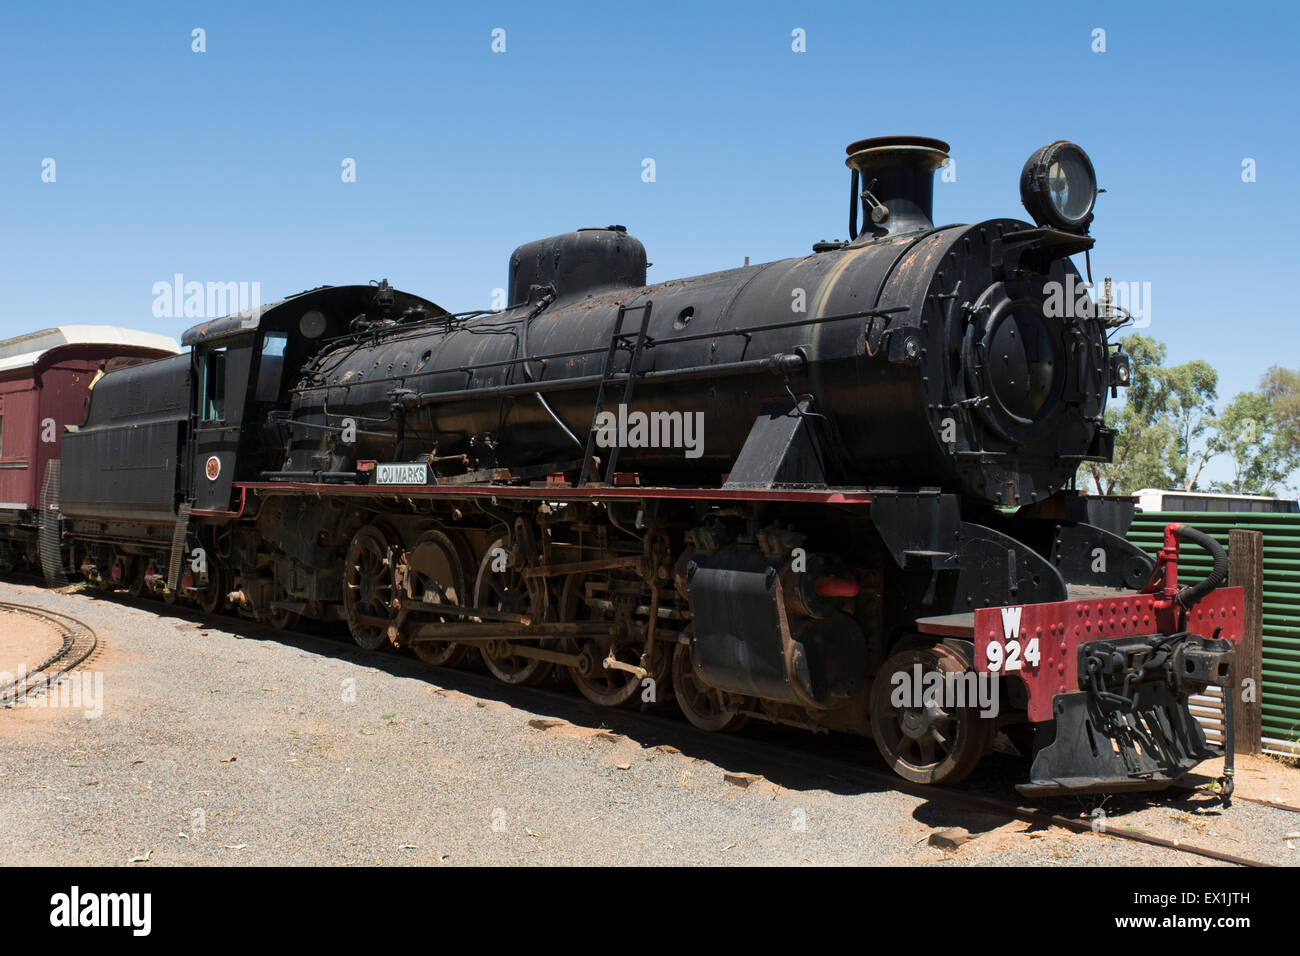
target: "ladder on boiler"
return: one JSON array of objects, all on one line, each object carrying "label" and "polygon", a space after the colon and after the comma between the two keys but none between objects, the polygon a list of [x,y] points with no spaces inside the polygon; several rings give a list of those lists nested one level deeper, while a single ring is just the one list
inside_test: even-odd
[{"label": "ladder on boiler", "polygon": [[[595,451],[597,422],[604,409],[607,387],[622,381],[624,386],[622,403],[630,406],[636,379],[641,373],[636,367],[646,341],[652,306],[652,300],[647,300],[632,306],[620,305],[607,352],[598,389],[591,425],[588,433],[584,460],[578,484],[582,486],[586,485],[591,471]],[[640,309],[642,313],[640,325],[625,373],[614,371],[615,358],[623,340],[632,334],[622,332],[626,313]],[[603,483],[610,486],[613,482],[619,455],[619,445],[617,439],[609,452]]]}]

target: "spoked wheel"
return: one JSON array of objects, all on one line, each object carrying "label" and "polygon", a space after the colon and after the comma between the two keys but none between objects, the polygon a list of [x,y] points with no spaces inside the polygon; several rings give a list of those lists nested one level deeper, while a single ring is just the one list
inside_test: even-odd
[{"label": "spoked wheel", "polygon": [[[637,673],[604,666],[611,648],[611,638],[588,639],[583,646],[581,663],[569,669],[573,683],[586,698],[599,705],[610,707],[636,707],[644,703],[648,707],[663,703],[671,692],[671,662],[662,642],[655,642],[646,678]],[[640,667],[643,642],[637,641],[631,644],[613,644],[616,661]],[[646,684],[647,678],[654,683]]]},{"label": "spoked wheel", "polygon": [[218,564],[209,563],[208,572],[208,584],[207,589],[199,593],[198,600],[200,609],[209,614],[220,613],[226,607],[226,576]]},{"label": "spoked wheel", "polygon": [[[623,640],[602,636],[583,641],[565,640],[564,650],[581,654],[580,663],[568,669],[574,684],[587,700],[605,707],[637,706],[652,691],[651,705],[666,700],[671,685],[670,660],[661,642],[656,642],[648,670],[654,684],[644,684],[645,679],[636,673],[616,668],[606,668],[605,663],[612,650],[616,661],[633,666],[640,666],[645,639],[636,636],[628,620],[619,632],[627,637]],[[608,620],[612,628],[616,625],[614,615],[592,609],[584,599],[588,574],[572,574],[566,578],[561,601],[562,619],[567,622]]]},{"label": "spoked wheel", "polygon": [[363,649],[374,650],[388,643],[388,629],[393,620],[394,574],[389,543],[382,531],[373,525],[367,525],[359,530],[350,543],[344,564],[344,604],[345,614],[354,642]]},{"label": "spoked wheel", "polygon": [[[415,599],[423,602],[462,606],[467,593],[464,569],[455,545],[446,534],[435,530],[427,532],[420,537],[407,557],[408,590]],[[417,656],[427,664],[444,667],[456,666],[464,660],[469,650],[468,645],[447,641],[413,643],[412,648]],[[460,619],[446,615],[422,614],[415,621],[452,622]],[[404,610],[400,616],[404,622],[409,618]]]},{"label": "spoked wheel", "polygon": [[690,644],[677,644],[673,655],[672,666],[673,691],[679,706],[686,718],[696,727],[709,732],[735,732],[748,722],[748,716],[740,712],[741,698],[704,683],[695,672]]},{"label": "spoked wheel", "polygon": [[[540,582],[530,591],[519,570],[501,566],[508,548],[508,541],[503,536],[492,543],[480,563],[474,589],[474,606],[527,615],[535,622],[545,621],[547,612],[544,582]],[[552,663],[520,655],[510,648],[510,640],[485,643],[481,652],[483,661],[493,676],[504,683],[533,685],[544,681],[552,669]]]},{"label": "spoked wheel", "polygon": [[[874,682],[870,702],[871,729],[879,751],[896,774],[912,782],[930,784],[954,784],[970,775],[991,744],[995,728],[993,720],[979,717],[978,707],[956,707],[939,688],[952,686],[941,679],[947,674],[963,674],[969,667],[955,650],[941,644],[901,651],[885,661]],[[922,687],[898,686],[892,676],[903,673],[912,681],[919,665]],[[926,675],[938,672],[937,691],[927,689],[937,681]],[[895,693],[903,694],[902,706],[895,706]]]}]

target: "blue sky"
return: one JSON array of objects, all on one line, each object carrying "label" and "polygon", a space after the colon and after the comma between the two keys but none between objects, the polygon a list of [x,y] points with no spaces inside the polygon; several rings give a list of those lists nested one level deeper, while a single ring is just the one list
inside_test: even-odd
[{"label": "blue sky", "polygon": [[[1024,214],[1016,192],[1020,166],[1036,147],[1057,138],[1074,139],[1092,155],[1103,188],[1097,211],[1094,275],[1152,284],[1150,334],[1168,343],[1173,362],[1204,357],[1221,369],[1221,398],[1253,386],[1269,363],[1300,366],[1294,286],[1298,195],[1295,40],[1300,14],[1282,4],[982,3],[591,3],[53,3],[6,5],[0,16],[0,338],[71,321],[118,324],[178,335],[192,321],[154,317],[152,285],[182,272],[188,281],[260,281],[264,301],[318,285],[388,279],[454,310],[488,306],[516,244],[582,226],[624,223],[649,249],[652,282],[803,253],[817,240],[846,234],[844,145],[864,136],[911,132],[948,140],[957,164],[956,182],[936,184],[936,218],[945,223]],[[1093,29],[1106,30],[1106,53],[1091,52]],[[343,159],[356,160],[356,183],[341,182]],[[493,29],[505,29],[506,53],[491,51]],[[206,53],[191,51],[195,27],[206,30]],[[55,159],[56,182],[41,182],[43,159]],[[806,53],[790,49],[795,28],[806,31]],[[1246,157],[1256,161],[1257,182],[1241,181]],[[656,162],[656,182],[640,178],[645,157]]]}]

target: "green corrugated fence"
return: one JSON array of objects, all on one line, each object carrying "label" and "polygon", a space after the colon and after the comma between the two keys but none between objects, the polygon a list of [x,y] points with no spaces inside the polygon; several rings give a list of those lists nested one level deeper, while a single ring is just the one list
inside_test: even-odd
[{"label": "green corrugated fence", "polygon": [[[1135,516],[1128,538],[1153,556],[1162,548],[1164,526],[1174,521],[1187,523],[1208,534],[1227,549],[1230,529],[1236,528],[1259,531],[1263,536],[1262,677],[1261,695],[1263,748],[1267,753],[1300,754],[1300,514],[1181,512],[1149,512]],[[1200,548],[1183,543],[1180,550],[1179,583],[1191,583],[1210,572],[1212,561]],[[1211,738],[1218,727],[1210,711],[1221,713],[1221,701],[1215,696],[1192,701]]]}]

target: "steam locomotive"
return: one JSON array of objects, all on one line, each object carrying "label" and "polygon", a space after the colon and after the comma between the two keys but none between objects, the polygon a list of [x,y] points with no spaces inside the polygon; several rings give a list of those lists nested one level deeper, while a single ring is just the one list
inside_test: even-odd
[{"label": "steam locomotive", "polygon": [[[1010,218],[938,227],[932,223],[933,173],[949,161],[947,143],[923,137],[883,137],[850,144],[849,241],[817,243],[810,255],[647,286],[646,249],[621,226],[588,229],[523,244],[510,256],[507,309],[457,314],[384,283],[321,288],[189,329],[186,353],[107,372],[94,384],[86,421],[62,437],[57,507],[66,568],[101,586],[224,608],[286,628],[303,619],[344,619],[359,646],[407,648],[437,667],[480,661],[506,684],[569,680],[589,699],[605,706],[677,706],[697,728],[731,732],[751,719],[870,735],[897,774],[922,783],[955,783],[970,773],[1001,731],[1032,758],[1025,794],[1158,789],[1213,755],[1186,702],[1209,683],[1226,684],[1232,645],[1242,637],[1242,591],[1220,587],[1227,562],[1211,538],[1175,525],[1156,561],[1125,540],[1132,502],[1079,495],[1071,485],[1080,462],[1110,460],[1114,435],[1103,423],[1107,398],[1129,382],[1128,358],[1107,339],[1113,321],[1103,308],[1062,315],[1048,305],[1054,291],[1082,280],[1069,256],[1088,252],[1097,185],[1090,160],[1080,147],[1060,140],[1034,152],[1021,173],[1021,196],[1034,224]],[[1215,552],[1215,572],[1190,589],[1177,583],[1178,543],[1189,541]]]}]

